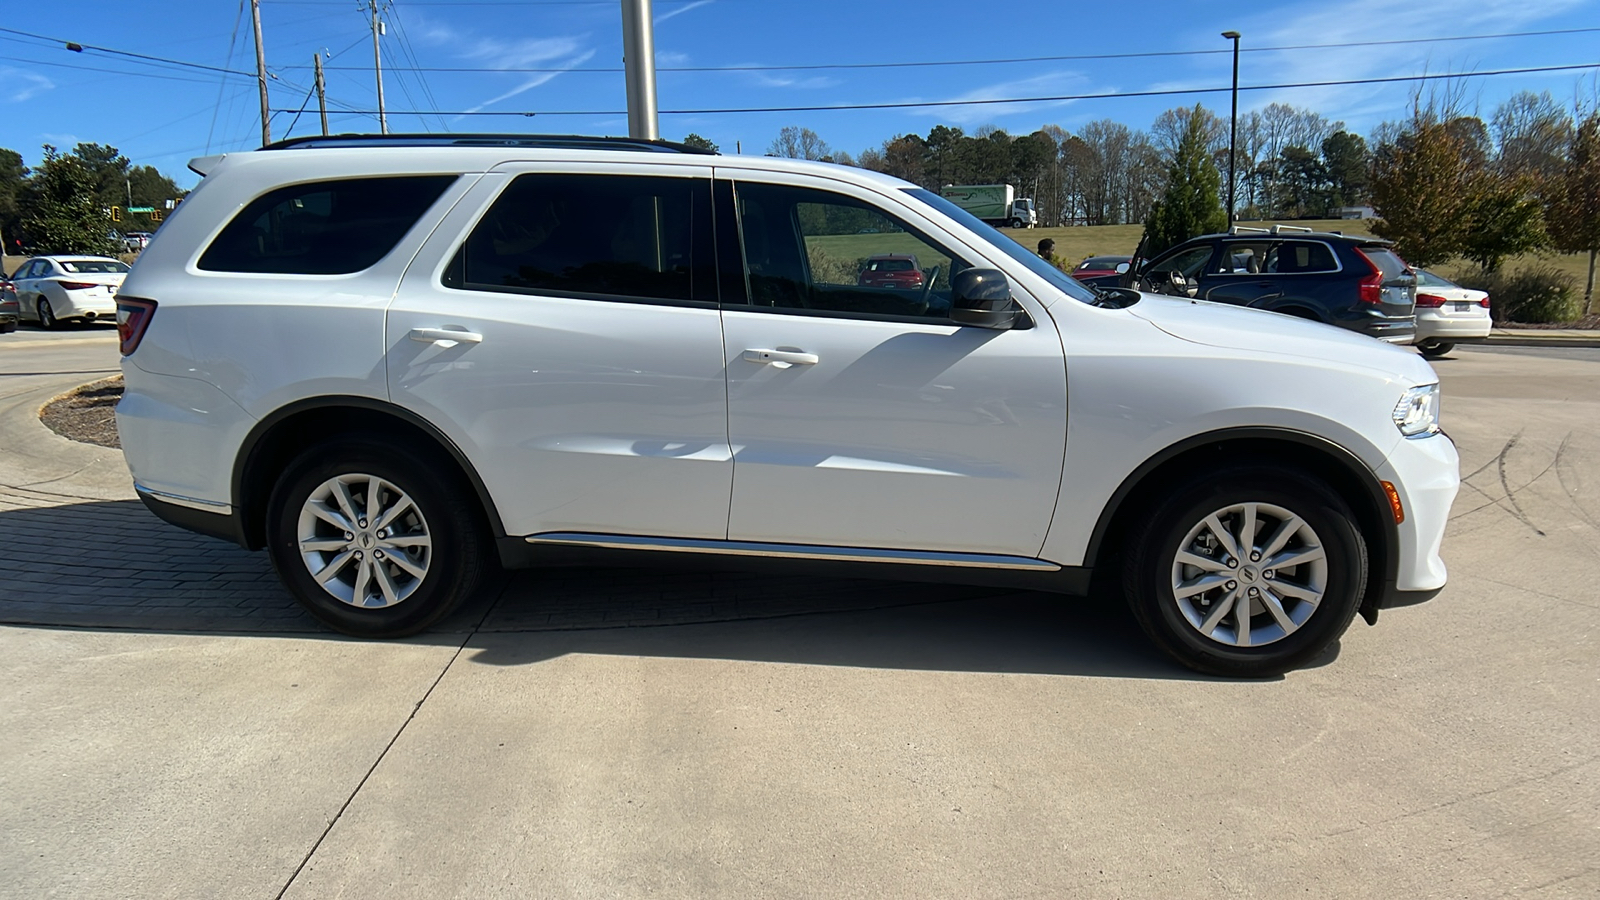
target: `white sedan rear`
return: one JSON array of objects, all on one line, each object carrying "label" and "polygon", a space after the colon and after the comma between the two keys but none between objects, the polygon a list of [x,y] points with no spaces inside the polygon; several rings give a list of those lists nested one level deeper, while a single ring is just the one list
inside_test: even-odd
[{"label": "white sedan rear", "polygon": [[1483,291],[1463,287],[1428,271],[1416,269],[1417,282],[1415,306],[1416,330],[1416,344],[1425,357],[1434,358],[1447,354],[1457,343],[1482,340],[1489,335],[1492,324],[1489,295]]},{"label": "white sedan rear", "polygon": [[38,256],[25,262],[13,276],[22,319],[37,320],[43,328],[50,329],[67,320],[98,321],[114,321],[116,312],[115,296],[130,268],[127,264],[107,256]]}]

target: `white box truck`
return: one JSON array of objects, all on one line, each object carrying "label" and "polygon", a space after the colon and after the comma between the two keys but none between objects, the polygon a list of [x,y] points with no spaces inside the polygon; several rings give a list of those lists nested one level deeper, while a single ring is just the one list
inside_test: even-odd
[{"label": "white box truck", "polygon": [[997,226],[1008,226],[1013,228],[1034,227],[1039,223],[1032,198],[1015,198],[1015,187],[1007,183],[986,185],[946,185],[939,190],[940,195],[989,224]]}]

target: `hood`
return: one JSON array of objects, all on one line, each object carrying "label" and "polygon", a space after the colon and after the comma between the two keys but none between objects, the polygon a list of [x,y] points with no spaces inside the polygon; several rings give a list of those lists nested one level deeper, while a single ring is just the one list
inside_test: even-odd
[{"label": "hood", "polygon": [[1321,360],[1364,368],[1414,385],[1439,381],[1435,372],[1413,349],[1395,346],[1342,328],[1272,312],[1212,302],[1169,297],[1165,295],[1143,294],[1141,302],[1126,309],[1172,336],[1195,343],[1227,349]]}]

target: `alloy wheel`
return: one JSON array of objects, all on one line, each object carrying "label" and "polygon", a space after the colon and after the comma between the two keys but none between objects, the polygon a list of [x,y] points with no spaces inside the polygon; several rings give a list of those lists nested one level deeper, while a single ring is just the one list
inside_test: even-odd
[{"label": "alloy wheel", "polygon": [[324,591],[346,605],[367,609],[391,607],[408,599],[424,581],[432,561],[432,537],[421,509],[407,493],[393,483],[373,475],[354,473],[331,477],[312,491],[302,505],[298,519],[297,538],[300,558],[313,579]]},{"label": "alloy wheel", "polygon": [[1171,596],[1183,618],[1205,638],[1233,647],[1255,647],[1279,641],[1298,630],[1314,615],[1328,588],[1328,557],[1317,534],[1304,519],[1282,506],[1247,501],[1217,509],[1194,524],[1179,543],[1171,564]]}]

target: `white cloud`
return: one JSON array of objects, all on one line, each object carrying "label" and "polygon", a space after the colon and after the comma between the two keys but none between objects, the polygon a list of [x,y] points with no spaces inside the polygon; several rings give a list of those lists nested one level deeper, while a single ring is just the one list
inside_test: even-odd
[{"label": "white cloud", "polygon": [[[470,59],[483,61],[492,68],[509,69],[528,67],[550,63],[582,52],[582,37],[567,37],[527,39],[508,41],[494,39],[477,39],[472,42],[474,46],[460,50],[457,55]],[[591,49],[584,58],[594,55]]]},{"label": "white cloud", "polygon": [[691,57],[686,53],[670,51],[665,51],[657,50],[655,57],[657,66],[681,66],[686,64],[691,61]]},{"label": "white cloud", "polygon": [[[1004,100],[1005,98],[1090,93],[1083,88],[1088,79],[1081,73],[1073,71],[1053,71],[1028,78],[990,84],[969,90],[956,96],[941,99],[969,101],[974,100]],[[1072,99],[1030,103],[984,103],[962,106],[940,106],[917,109],[914,113],[965,126],[993,122],[1003,117],[1070,105]]]},{"label": "white cloud", "polygon": [[471,107],[469,112],[476,112],[487,107],[516,96],[550,81],[562,74],[579,66],[594,55],[595,50],[589,50],[561,64],[561,71],[539,73],[525,79],[519,86]]},{"label": "white cloud", "polygon": [[803,89],[811,89],[833,87],[842,83],[840,79],[827,76],[817,76],[803,77],[776,75],[770,75],[763,73],[753,73],[755,82],[764,87],[771,87],[776,88],[783,87]]},{"label": "white cloud", "polygon": [[654,19],[654,24],[659,25],[668,20],[691,10],[708,5],[715,0],[695,0],[695,2],[688,3],[678,8],[657,16]]},{"label": "white cloud", "polygon": [[[51,80],[35,73],[6,66],[0,66],[0,81],[11,82],[10,89],[3,94],[4,98],[11,102],[25,101],[46,91],[54,89],[55,85]],[[19,84],[19,78],[23,83]]]},{"label": "white cloud", "polygon": [[[1240,24],[1245,47],[1345,43],[1402,38],[1409,39],[1515,31],[1583,4],[1584,0],[1472,0],[1415,0],[1403,5],[1381,0],[1358,0],[1352,3],[1298,7],[1304,14],[1287,17],[1277,10],[1258,27],[1248,20]],[[1289,83],[1339,81],[1429,73],[1467,73],[1484,67],[1480,61],[1505,43],[1494,39],[1430,44],[1400,44],[1246,53],[1241,62],[1240,83]],[[1240,101],[1253,109],[1279,101],[1317,110],[1332,119],[1361,120],[1363,112],[1377,119],[1401,117],[1407,111],[1395,105],[1396,85],[1348,85],[1244,93]],[[1411,84],[1397,85],[1409,93]]]}]

